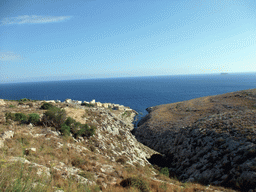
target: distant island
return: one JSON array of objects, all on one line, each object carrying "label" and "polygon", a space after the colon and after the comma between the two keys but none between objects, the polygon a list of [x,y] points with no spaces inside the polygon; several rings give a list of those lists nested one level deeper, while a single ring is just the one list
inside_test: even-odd
[{"label": "distant island", "polygon": [[221,75],[227,75],[229,73],[221,73]]}]

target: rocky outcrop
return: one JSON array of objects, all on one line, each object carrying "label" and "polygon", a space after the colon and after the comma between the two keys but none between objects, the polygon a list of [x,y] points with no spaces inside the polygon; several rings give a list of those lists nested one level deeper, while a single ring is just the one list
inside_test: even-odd
[{"label": "rocky outcrop", "polygon": [[[120,167],[128,166],[137,167],[143,167],[151,165],[147,159],[153,154],[157,152],[139,143],[131,132],[133,128],[133,120],[136,112],[132,110],[127,112],[105,108],[100,105],[90,106],[81,105],[81,103],[67,98],[63,103],[59,102],[47,101],[51,104],[64,110],[68,116],[73,118],[78,122],[96,127],[95,135],[88,137],[74,137],[70,133],[69,141],[65,140],[61,132],[56,130],[56,128],[43,125],[21,124],[20,122],[12,120],[6,121],[5,112],[16,113],[23,113],[27,115],[31,113],[38,113],[41,121],[46,111],[40,107],[46,101],[25,101],[23,104],[18,101],[11,101],[5,106],[0,108],[0,125],[4,126],[0,133],[0,148],[7,151],[6,162],[15,161],[21,162],[36,169],[36,174],[50,176],[54,170],[61,178],[68,179],[71,177],[75,178],[80,183],[92,185],[98,183],[102,186],[114,185],[124,177]],[[47,159],[49,152],[54,158]],[[33,162],[35,157],[40,161]],[[62,159],[61,154],[67,152]],[[14,107],[7,107],[11,104]],[[18,156],[22,153],[22,157]]]},{"label": "rocky outcrop", "polygon": [[13,138],[14,134],[15,133],[11,130],[3,132],[0,136],[0,148],[4,147],[4,141],[7,139]]},{"label": "rocky outcrop", "polygon": [[[54,127],[50,127],[39,123],[34,125],[12,120],[5,120],[6,113],[23,113],[27,115],[33,113],[38,113],[41,120],[47,110],[42,109],[42,104],[46,101],[26,101],[22,102],[16,101],[5,101],[6,105],[0,107],[0,146],[4,152],[1,157],[1,169],[5,169],[0,174],[1,179],[7,173],[11,175],[12,180],[9,185],[14,181],[20,168],[20,163],[25,164],[23,171],[27,171],[22,175],[27,175],[34,179],[32,184],[48,186],[53,192],[57,188],[63,188],[63,192],[70,189],[65,188],[65,183],[71,183],[75,186],[82,186],[76,191],[82,191],[88,187],[100,186],[103,191],[122,191],[123,189],[120,183],[128,177],[135,176],[150,184],[152,191],[181,191],[186,186],[177,181],[164,176],[151,166],[148,159],[156,162],[160,160],[163,166],[171,161],[166,160],[164,156],[137,141],[135,137],[131,132],[134,128],[133,123],[136,112],[128,107],[124,107],[124,110],[113,110],[114,104],[107,108],[88,105],[80,105],[80,103],[69,99],[68,102],[53,102],[50,104],[65,110],[67,117],[70,117],[81,123],[96,127],[95,135],[89,137],[85,137],[70,135],[64,135]],[[194,184],[187,190],[196,191],[227,191],[219,187],[203,186]]]},{"label": "rocky outcrop", "polygon": [[226,186],[245,191],[256,188],[256,110],[255,106],[256,100],[256,89],[252,90],[242,91],[215,96],[200,98],[188,101],[165,105],[155,107],[148,110],[150,112],[141,122],[135,133],[137,139],[146,145],[166,155],[167,162],[166,164],[171,172],[175,173],[182,181],[187,181]]},{"label": "rocky outcrop", "polygon": [[3,105],[5,105],[6,104],[4,100],[2,99],[0,99],[0,106]]}]

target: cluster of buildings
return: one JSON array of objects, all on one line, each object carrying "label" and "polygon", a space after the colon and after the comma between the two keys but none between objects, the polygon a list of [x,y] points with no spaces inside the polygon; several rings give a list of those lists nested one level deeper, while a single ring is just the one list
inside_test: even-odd
[{"label": "cluster of buildings", "polygon": [[[70,104],[83,105],[92,106],[100,108],[109,108],[114,110],[131,111],[133,110],[131,109],[129,108],[131,107],[126,107],[122,105],[117,104],[107,103],[96,102],[94,98],[92,101],[88,102],[89,101],[84,101],[84,102],[76,100],[67,99],[63,102],[66,103]],[[61,101],[59,100],[49,100],[44,102],[55,103],[61,103]]]}]

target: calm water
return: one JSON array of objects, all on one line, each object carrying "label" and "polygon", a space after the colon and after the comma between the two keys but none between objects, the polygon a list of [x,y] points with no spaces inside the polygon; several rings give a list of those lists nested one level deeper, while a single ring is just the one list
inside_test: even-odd
[{"label": "calm water", "polygon": [[70,80],[66,81],[38,82],[30,83],[0,84],[0,98],[5,99],[16,99],[27,98],[39,100],[59,100],[63,101],[67,98],[74,100],[90,101],[93,99],[102,103],[107,102],[128,106],[144,115],[148,112],[144,111],[148,107],[191,99],[205,96],[221,94],[241,90],[256,88],[256,73],[245,73],[243,74],[234,74],[222,75],[218,74],[214,75],[190,75],[168,76],[144,77],[117,78],[105,79]]}]

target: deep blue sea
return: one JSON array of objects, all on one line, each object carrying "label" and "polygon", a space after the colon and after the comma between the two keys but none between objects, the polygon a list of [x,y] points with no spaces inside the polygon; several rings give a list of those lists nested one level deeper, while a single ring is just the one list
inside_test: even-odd
[{"label": "deep blue sea", "polygon": [[231,73],[233,74],[222,75],[218,74],[204,75],[187,75],[165,76],[137,77],[114,78],[98,79],[70,80],[61,81],[20,83],[6,84],[0,84],[0,98],[5,99],[17,99],[26,98],[40,100],[59,100],[63,101],[67,98],[74,100],[90,101],[93,99],[100,102],[105,103],[105,102],[119,104],[130,107],[138,112],[142,112],[143,116],[148,113],[144,110],[148,107],[187,100],[200,97],[220,94],[242,90],[256,88],[256,73],[244,73],[239,74]]}]

